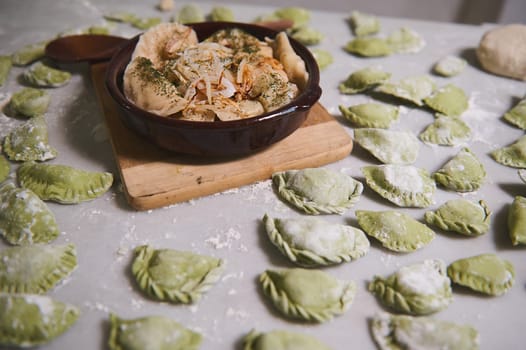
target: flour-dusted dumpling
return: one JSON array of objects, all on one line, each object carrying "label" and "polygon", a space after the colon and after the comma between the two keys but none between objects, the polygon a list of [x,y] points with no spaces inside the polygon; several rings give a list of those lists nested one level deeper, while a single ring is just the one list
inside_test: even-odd
[{"label": "flour-dusted dumpling", "polygon": [[526,98],[524,98],[513,107],[504,114],[503,119],[516,126],[523,130],[526,130]]},{"label": "flour-dusted dumpling", "polygon": [[469,107],[468,98],[462,89],[452,84],[449,84],[436,90],[429,96],[424,99],[424,103],[429,107],[435,111],[442,114],[453,117],[458,117]]},{"label": "flour-dusted dumpling", "polygon": [[252,330],[243,338],[243,350],[292,350],[296,349],[307,350],[331,350],[331,348],[321,342],[316,338],[310,335],[306,334],[282,330],[274,330],[263,333]]},{"label": "flour-dusted dumpling", "polygon": [[355,214],[358,220],[359,225],[368,235],[377,239],[387,249],[398,252],[411,252],[424,247],[432,241],[435,237],[435,232],[424,224],[403,213],[394,211],[377,211],[357,210]]},{"label": "flour-dusted dumpling", "polygon": [[397,205],[403,207],[418,207],[423,208],[433,204],[433,198],[436,188],[436,184],[425,169],[415,167],[411,165],[388,164],[376,165],[366,166],[361,168],[368,186],[384,198]]},{"label": "flour-dusted dumpling", "polygon": [[432,94],[436,88],[436,84],[432,78],[426,75],[422,75],[420,76],[415,76],[406,78],[395,83],[384,83],[377,88],[378,91],[413,103],[419,106],[423,106],[424,104],[423,100]]},{"label": "flour-dusted dumpling", "polygon": [[297,41],[306,46],[310,46],[319,44],[324,38],[324,34],[319,31],[318,30],[308,26],[304,26],[292,29],[289,34],[291,38],[295,39]]},{"label": "flour-dusted dumpling", "polygon": [[463,325],[447,321],[436,319],[429,317],[416,317],[405,315],[396,315],[385,313],[381,313],[372,318],[371,325],[371,332],[374,339],[380,350],[399,350],[403,349],[412,350],[429,350],[433,349],[462,350],[479,350],[479,335],[476,329],[468,325]]},{"label": "flour-dusted dumpling", "polygon": [[433,70],[435,73],[445,77],[450,77],[455,76],[459,74],[464,70],[467,65],[467,61],[460,57],[448,55],[442,58],[434,65]]},{"label": "flour-dusted dumpling", "polygon": [[113,174],[106,172],[95,172],[83,170],[64,165],[26,162],[17,169],[17,178],[21,186],[25,188],[30,189],[35,193],[43,200],[49,200],[65,204],[73,204],[94,199],[106,193],[113,183]]},{"label": "flour-dusted dumpling", "polygon": [[0,293],[0,346],[15,347],[31,347],[46,344],[65,332],[76,322],[80,314],[79,309],[73,305],[62,303],[47,296],[30,294],[12,294]]},{"label": "flour-dusted dumpling", "polygon": [[45,118],[41,116],[35,116],[14,129],[4,138],[3,147],[5,153],[10,160],[15,161],[44,161],[52,159],[56,157],[57,153],[56,149],[49,144],[47,125]]},{"label": "flour-dusted dumpling", "polygon": [[9,161],[6,159],[4,155],[0,154],[0,183],[7,179],[8,176],[11,168]]},{"label": "flour-dusted dumpling", "polygon": [[47,40],[39,42],[25,45],[11,55],[11,59],[13,64],[17,66],[25,66],[31,63],[44,57],[45,55],[45,48],[49,41]]},{"label": "flour-dusted dumpling", "polygon": [[233,22],[235,21],[235,17],[234,13],[231,8],[224,6],[215,6],[210,10],[210,14],[207,16],[210,21],[224,21]]},{"label": "flour-dusted dumpling", "polygon": [[401,268],[396,272],[385,278],[377,276],[368,284],[368,290],[373,294],[386,306],[396,311],[412,315],[425,315],[437,312],[447,307],[452,301],[452,295],[451,282],[446,272],[446,266],[443,261],[436,259],[431,259],[405,266]]},{"label": "flour-dusted dumpling", "polygon": [[63,245],[44,245],[36,244],[34,245],[15,247],[11,247],[0,251],[0,292],[9,293],[43,294],[47,292],[70,275],[77,266],[77,260],[76,249],[73,244]]},{"label": "flour-dusted dumpling", "polygon": [[210,289],[214,283],[218,281],[224,269],[224,261],[220,259],[199,254],[171,249],[156,249],[147,245],[136,247],[134,261],[132,265],[132,273],[136,280],[138,285],[143,291],[154,299],[176,303],[193,303],[199,300],[203,293]]},{"label": "flour-dusted dumpling", "polygon": [[492,253],[487,253],[457,260],[453,262],[448,266],[447,271],[448,275],[454,283],[464,286],[481,293],[493,296],[498,296],[504,294],[513,286],[515,277],[515,270],[511,262],[503,259]]},{"label": "flour-dusted dumpling", "polygon": [[202,335],[185,327],[181,324],[167,317],[161,316],[149,316],[132,319],[123,319],[114,314],[110,314],[110,331],[108,343],[110,350],[198,350],[202,341]]},{"label": "flour-dusted dumpling", "polygon": [[517,245],[521,244],[526,245],[526,198],[522,196],[515,196],[514,200],[509,209],[507,221],[508,227],[509,236],[513,245]]},{"label": "flour-dusted dumpling", "polygon": [[58,227],[54,215],[44,202],[35,194],[31,190],[18,188],[10,181],[0,185],[0,235],[4,237],[9,243],[16,245],[26,245],[38,243],[49,243],[59,236],[59,232]]},{"label": "flour-dusted dumpling", "polygon": [[43,115],[47,110],[51,99],[50,95],[46,90],[29,87],[26,87],[14,93],[11,98],[8,107],[11,113],[20,116],[30,118]]},{"label": "flour-dusted dumpling", "polygon": [[71,75],[69,72],[60,70],[46,65],[41,62],[37,62],[24,72],[23,76],[26,82],[33,86],[38,87],[59,87],[64,85],[68,83],[71,79]]},{"label": "flour-dusted dumpling", "polygon": [[469,236],[478,236],[486,233],[489,229],[491,213],[486,202],[481,200],[476,203],[462,198],[447,201],[435,211],[429,211],[425,213],[425,219],[428,224],[436,226],[443,230],[455,232]]},{"label": "flour-dusted dumpling", "polygon": [[494,160],[503,165],[516,168],[526,168],[526,134],[510,145],[497,149],[491,152],[491,156],[495,159]]},{"label": "flour-dusted dumpling", "polygon": [[443,115],[439,115],[432,124],[431,124],[418,136],[422,141],[428,143],[446,146],[455,146],[466,142],[471,139],[471,129],[464,121],[456,117],[451,117]]},{"label": "flour-dusted dumpling", "polygon": [[370,243],[362,230],[347,225],[333,224],[319,218],[311,217],[277,219],[264,215],[263,220],[267,234],[272,243],[288,258],[296,264],[309,267],[336,264],[352,261],[365,255],[369,250]]},{"label": "flour-dusted dumpling", "polygon": [[301,170],[292,170],[274,173],[272,177],[273,182],[277,189],[278,195],[284,200],[308,214],[316,215],[323,213],[331,213],[342,214],[360,199],[363,188],[362,183],[343,173],[321,168],[310,168]]},{"label": "flour-dusted dumpling", "polygon": [[359,37],[364,36],[376,34],[380,31],[380,22],[377,16],[370,14],[357,11],[352,11],[349,21],[352,29],[355,35]]},{"label": "flour-dusted dumpling", "polygon": [[385,72],[378,68],[371,67],[367,67],[358,70],[352,73],[348,76],[346,80],[339,84],[338,88],[341,93],[346,94],[353,94],[367,90],[375,87],[380,84],[385,82],[391,77],[391,73]]},{"label": "flour-dusted dumpling", "polygon": [[0,55],[0,88],[5,83],[9,75],[10,70],[11,72],[12,64],[11,57],[6,55]]},{"label": "flour-dusted dumpling", "polygon": [[344,50],[352,54],[365,57],[376,57],[387,56],[393,53],[393,51],[391,47],[388,43],[386,39],[378,37],[357,37],[350,41],[344,46]]},{"label": "flour-dusted dumpling", "polygon": [[425,45],[425,42],[421,36],[416,32],[406,27],[402,27],[390,33],[386,39],[387,43],[391,48],[394,53],[416,53],[422,50]]},{"label": "flour-dusted dumpling", "polygon": [[259,279],[264,293],[284,316],[305,321],[322,323],[331,320],[334,316],[342,314],[349,308],[354,298],[357,288],[355,282],[339,280],[320,270],[316,270],[297,268],[292,269],[268,270],[261,274]]},{"label": "flour-dusted dumpling", "polygon": [[467,148],[463,148],[440,169],[432,175],[436,182],[446,188],[458,192],[471,192],[480,188],[485,180],[486,176],[486,172],[484,167],[475,154]]},{"label": "flour-dusted dumpling", "polygon": [[399,118],[399,108],[394,106],[380,103],[370,102],[346,107],[342,105],[339,105],[339,109],[345,119],[352,123],[355,127],[380,128],[389,128],[391,124]]},{"label": "flour-dusted dumpling", "polygon": [[361,146],[370,152],[376,158],[382,162],[388,164],[411,164],[415,162],[419,152],[420,144],[417,138],[412,132],[406,131],[394,131],[377,128],[363,128],[354,130],[354,140]]}]

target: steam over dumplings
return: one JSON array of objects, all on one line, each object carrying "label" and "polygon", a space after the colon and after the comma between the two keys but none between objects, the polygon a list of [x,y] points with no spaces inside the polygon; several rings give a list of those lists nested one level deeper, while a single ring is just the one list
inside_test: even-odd
[{"label": "steam over dumplings", "polygon": [[167,117],[198,121],[231,120],[246,118],[274,110],[292,101],[306,85],[308,77],[304,61],[295,53],[285,33],[280,33],[272,40],[261,41],[254,36],[236,28],[221,30],[213,34],[204,41],[198,42],[197,36],[193,28],[177,23],[162,23],[150,29],[141,35],[125,72],[123,86],[126,97],[138,106],[151,112]]}]

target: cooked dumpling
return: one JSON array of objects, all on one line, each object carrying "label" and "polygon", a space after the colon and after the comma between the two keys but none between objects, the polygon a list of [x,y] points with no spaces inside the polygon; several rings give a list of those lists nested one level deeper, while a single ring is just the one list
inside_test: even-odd
[{"label": "cooked dumpling", "polygon": [[486,172],[484,166],[478,159],[475,154],[471,152],[468,148],[463,148],[439,170],[433,174],[433,178],[437,183],[450,190],[461,192],[470,192],[479,189],[482,185],[486,177]]},{"label": "cooked dumpling", "polygon": [[11,247],[0,251],[0,292],[13,293],[42,294],[47,292],[60,282],[70,275],[77,266],[77,259],[75,246],[71,244],[67,245],[32,245],[20,247]]},{"label": "cooked dumpling", "polygon": [[509,236],[513,245],[526,244],[526,198],[521,196],[515,196],[514,200],[509,209],[508,218],[507,222],[508,226]]},{"label": "cooked dumpling", "polygon": [[424,99],[431,95],[436,88],[436,85],[433,79],[426,75],[410,77],[408,77],[396,83],[385,83],[379,86],[377,90],[383,93],[394,96],[413,103],[419,106],[424,106]]},{"label": "cooked dumpling", "polygon": [[451,117],[439,115],[432,124],[431,124],[418,136],[422,141],[428,143],[446,146],[454,146],[469,141],[471,137],[471,129],[464,121],[456,117]]},{"label": "cooked dumpling", "polygon": [[27,87],[15,92],[12,96],[8,106],[11,113],[15,115],[30,118],[37,116],[42,116],[47,110],[51,99],[50,95],[46,90]]},{"label": "cooked dumpling", "polygon": [[526,130],[526,97],[518,103],[504,114],[503,119],[516,126],[523,130]]},{"label": "cooked dumpling", "polygon": [[382,162],[388,164],[411,164],[415,162],[419,152],[420,144],[417,138],[412,132],[404,131],[394,131],[375,128],[363,128],[354,130],[354,138],[357,143],[371,153],[376,158]]},{"label": "cooked dumpling", "polygon": [[363,185],[348,175],[322,168],[311,168],[300,170],[293,170],[275,173],[272,175],[272,179],[277,189],[279,196],[289,203],[308,214],[332,213],[341,214],[359,200],[363,189]]},{"label": "cooked dumpling", "polygon": [[426,170],[409,165],[389,164],[374,166],[376,165],[362,167],[362,171],[365,177],[368,186],[380,195],[396,205],[403,207],[427,207],[433,203],[433,196],[436,189],[435,183],[431,178]]},{"label": "cooked dumpling", "polygon": [[371,324],[371,329],[372,335],[380,350],[390,350],[409,349],[413,350],[420,349],[475,350],[479,350],[479,334],[473,327],[428,317],[416,317],[404,315],[394,315],[385,313],[381,313],[373,318]]},{"label": "cooked dumpling", "polygon": [[202,294],[208,290],[219,278],[222,273],[224,264],[221,259],[211,257],[198,254],[170,249],[155,249],[146,245],[135,248],[135,257],[132,266],[132,273],[136,280],[138,285],[143,291],[154,299],[176,303],[193,303],[199,300]]},{"label": "cooked dumpling", "polygon": [[49,243],[59,236],[59,232],[55,217],[45,203],[35,194],[31,190],[18,188],[11,181],[0,185],[0,235],[4,237],[9,243],[16,245],[25,245],[39,243]]},{"label": "cooked dumpling", "polygon": [[442,205],[435,211],[430,211],[425,213],[425,219],[428,224],[436,226],[444,230],[455,232],[465,235],[472,236],[478,236],[486,233],[489,229],[491,213],[485,201],[481,200],[477,203],[461,198],[448,201]]},{"label": "cooked dumpling", "polygon": [[460,88],[452,84],[449,84],[435,91],[431,95],[424,99],[425,104],[432,109],[440,113],[448,116],[457,117],[461,115],[468,107],[468,99],[464,91]]},{"label": "cooked dumpling", "polygon": [[375,211],[357,210],[356,215],[359,225],[368,235],[377,239],[387,249],[398,252],[412,252],[425,246],[431,242],[435,237],[435,233],[430,228],[407,215],[403,213],[392,211]]},{"label": "cooked dumpling", "polygon": [[378,57],[387,56],[393,53],[392,48],[384,38],[376,37],[357,37],[350,41],[344,46],[344,50],[350,53],[361,56],[366,57]]},{"label": "cooked dumpling", "polygon": [[349,75],[346,80],[339,84],[339,91],[344,94],[353,94],[367,90],[373,88],[382,83],[386,81],[391,77],[391,73],[388,73],[376,68],[372,67],[366,67],[358,70]]},{"label": "cooked dumpling", "polygon": [[14,129],[5,137],[3,145],[4,152],[11,161],[44,161],[52,159],[56,157],[57,153],[56,149],[51,146],[48,141],[48,134],[46,120],[41,116],[36,116]]},{"label": "cooked dumpling", "polygon": [[263,333],[252,330],[243,338],[243,350],[292,350],[296,349],[305,350],[331,350],[331,348],[321,342],[313,336],[306,334],[281,330],[275,330]]},{"label": "cooked dumpling", "polygon": [[0,346],[31,347],[46,344],[52,340],[65,332],[75,323],[79,316],[79,309],[74,306],[57,301],[47,296],[27,294],[10,294],[0,293]]},{"label": "cooked dumpling", "polygon": [[285,316],[294,319],[299,319],[305,321],[322,323],[331,320],[334,316],[342,314],[350,307],[356,292],[356,283],[339,280],[320,270],[293,268],[294,269],[268,270],[260,275],[260,281],[264,293],[272,302],[277,309]]},{"label": "cooked dumpling", "polygon": [[31,190],[35,193],[43,200],[49,200],[65,204],[72,204],[94,199],[104,194],[110,187],[113,181],[113,177],[111,173],[103,172],[91,172],[63,165],[28,162],[21,165],[17,170],[17,177],[21,186]]},{"label": "cooked dumpling", "polygon": [[478,292],[494,296],[498,296],[503,294],[509,290],[514,284],[515,272],[513,265],[508,261],[500,258],[494,254],[483,254],[461,259],[455,261],[448,266],[447,272],[452,282],[469,288]]},{"label": "cooked dumpling", "polygon": [[312,217],[281,219],[275,219],[265,215],[263,220],[267,234],[274,245],[288,258],[296,264],[309,267],[336,264],[347,262],[360,258],[368,252],[370,244],[365,234],[362,230],[347,225],[333,224],[319,218]]},{"label": "cooked dumpling", "polygon": [[439,60],[434,66],[433,70],[435,73],[445,77],[450,77],[455,76],[459,74],[464,70],[467,65],[467,61],[465,59],[455,56],[448,55]]},{"label": "cooked dumpling", "polygon": [[398,53],[414,53],[418,52],[425,46],[425,42],[419,34],[412,30],[406,27],[402,27],[390,33],[386,39],[387,43],[391,48],[393,52]]},{"label": "cooked dumpling", "polygon": [[271,43],[271,45],[274,51],[274,57],[280,61],[290,81],[298,86],[300,90],[304,90],[308,82],[309,76],[305,66],[305,62],[295,52],[291,45],[285,32],[279,32]]},{"label": "cooked dumpling", "polygon": [[110,350],[198,350],[202,341],[202,336],[198,333],[186,328],[181,324],[169,318],[162,316],[150,316],[126,320],[120,318],[114,314],[110,314],[110,333],[108,343]]},{"label": "cooked dumpling", "polygon": [[519,168],[526,168],[526,135],[521,137],[511,145],[500,148],[495,150],[491,152],[491,156],[499,163],[510,167]]},{"label": "cooked dumpling", "polygon": [[399,118],[399,108],[394,106],[372,102],[370,103],[365,103],[346,107],[342,105],[339,105],[339,109],[343,117],[357,127],[376,128],[389,128],[391,124]]},{"label": "cooked dumpling", "polygon": [[375,295],[384,305],[396,311],[413,315],[425,315],[437,312],[447,307],[452,302],[452,295],[451,282],[446,273],[446,266],[443,261],[435,259],[409,265],[403,267],[386,278],[375,276],[373,280],[368,287],[369,291]]}]

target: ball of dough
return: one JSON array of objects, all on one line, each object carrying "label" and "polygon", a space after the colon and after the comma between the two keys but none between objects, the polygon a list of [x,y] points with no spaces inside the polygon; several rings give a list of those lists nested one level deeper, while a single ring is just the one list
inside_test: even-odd
[{"label": "ball of dough", "polygon": [[518,24],[512,24],[492,29],[485,33],[482,38],[477,49],[477,56],[483,68],[492,73],[521,80],[526,80],[526,25]]}]

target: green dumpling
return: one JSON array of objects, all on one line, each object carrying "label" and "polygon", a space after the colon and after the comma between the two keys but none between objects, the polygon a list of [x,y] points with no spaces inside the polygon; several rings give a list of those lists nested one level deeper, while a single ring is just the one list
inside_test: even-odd
[{"label": "green dumpling", "polygon": [[80,312],[77,307],[57,301],[47,296],[28,294],[10,294],[0,293],[0,346],[31,347],[46,344],[65,332],[75,323],[79,316]]},{"label": "green dumpling", "polygon": [[45,55],[45,48],[49,41],[45,40],[40,42],[35,43],[26,45],[21,48],[12,54],[11,57],[12,63],[17,66],[25,66],[31,63],[44,57]]},{"label": "green dumpling", "polygon": [[359,104],[346,107],[339,104],[339,109],[343,117],[357,127],[374,128],[381,128],[385,129],[389,128],[391,124],[399,118],[399,108],[391,105],[372,102]]},{"label": "green dumpling", "polygon": [[358,224],[368,235],[377,239],[386,248],[392,251],[405,253],[414,251],[423,247],[430,243],[435,237],[434,231],[424,224],[423,224],[404,213],[393,211],[375,211],[357,210],[355,214],[358,220]]},{"label": "green dumpling", "polygon": [[310,46],[319,44],[323,40],[324,36],[321,32],[311,27],[307,26],[303,26],[292,30],[289,35],[294,39],[306,46]]},{"label": "green dumpling", "polygon": [[268,236],[271,241],[280,251],[284,255],[296,264],[309,267],[336,264],[352,261],[365,255],[369,250],[370,243],[362,230],[347,225],[333,224],[316,217],[311,217],[280,219],[274,219],[265,214],[263,221]]},{"label": "green dumpling", "polygon": [[286,317],[305,321],[321,323],[331,320],[334,316],[342,314],[350,307],[356,292],[356,283],[339,280],[320,270],[293,268],[292,269],[268,270],[261,274],[259,279],[264,293],[272,302],[277,309]]},{"label": "green dumpling", "polygon": [[478,190],[484,182],[486,177],[486,172],[484,166],[478,159],[476,155],[467,148],[463,148],[440,169],[432,175],[436,183],[450,190],[460,192],[470,192]]},{"label": "green dumpling", "polygon": [[199,300],[202,294],[208,290],[221,276],[224,266],[223,260],[198,254],[170,249],[155,249],[146,245],[135,248],[135,257],[132,266],[132,273],[138,285],[143,291],[154,299],[176,303],[193,303]]},{"label": "green dumpling", "polygon": [[296,349],[301,350],[331,350],[331,348],[324,344],[314,337],[310,335],[282,330],[275,330],[263,333],[252,330],[243,338],[243,350],[292,350]]},{"label": "green dumpling", "polygon": [[63,280],[70,275],[77,266],[77,258],[75,246],[71,244],[67,245],[42,245],[37,244],[33,245],[16,247],[11,247],[0,251],[0,292],[13,293],[42,294],[46,293]]},{"label": "green dumpling", "polygon": [[9,243],[16,245],[28,245],[38,243],[49,243],[59,236],[59,232],[58,227],[54,215],[43,201],[35,194],[31,190],[18,188],[10,181],[0,185],[0,235],[4,237]]},{"label": "green dumpling", "polygon": [[282,172],[274,173],[272,177],[273,182],[277,189],[278,195],[284,200],[308,214],[315,215],[323,213],[331,214],[329,213],[341,214],[353,205],[358,201],[363,190],[363,186],[360,182],[345,174],[323,168],[310,168],[301,170],[291,170]]},{"label": "green dumpling", "polygon": [[377,276],[369,284],[368,289],[372,293],[386,306],[396,311],[412,315],[425,315],[437,312],[447,307],[452,301],[452,295],[451,282],[446,272],[446,266],[443,261],[435,259],[409,265],[402,267],[396,272],[385,278]]},{"label": "green dumpling", "polygon": [[362,171],[365,177],[367,185],[381,196],[393,203],[401,207],[427,207],[433,203],[433,198],[436,188],[436,184],[425,169],[418,168],[411,165],[388,164],[382,165],[374,165],[362,167]]},{"label": "green dumpling", "polygon": [[371,153],[377,159],[386,164],[402,164],[406,165],[414,163],[418,156],[420,144],[417,138],[412,132],[406,131],[395,131],[376,128],[362,128],[354,130],[354,138],[357,143]]},{"label": "green dumpling", "polygon": [[471,130],[467,123],[456,117],[450,117],[442,115],[439,115],[432,124],[431,124],[418,136],[422,141],[428,143],[446,146],[455,146],[469,141],[471,137]]},{"label": "green dumpling", "polygon": [[394,315],[386,313],[377,314],[372,320],[371,325],[371,332],[374,339],[380,350],[422,349],[474,350],[479,350],[479,334],[474,328],[468,325],[462,325],[429,317],[416,317],[404,315]]},{"label": "green dumpling", "polygon": [[56,149],[49,144],[48,137],[47,124],[44,117],[40,116],[35,116],[11,131],[4,139],[3,146],[4,151],[8,158],[13,161],[44,161],[54,159],[57,155]]},{"label": "green dumpling", "polygon": [[26,82],[35,87],[59,87],[64,85],[68,83],[71,78],[71,74],[69,72],[60,70],[46,65],[41,62],[37,62],[24,72],[23,76]]},{"label": "green dumpling", "polygon": [[496,255],[487,253],[456,260],[449,265],[447,269],[448,275],[454,283],[464,286],[481,293],[493,296],[498,296],[507,292],[513,285],[515,281],[515,270],[513,266],[509,261],[502,259]]},{"label": "green dumpling", "polygon": [[447,116],[456,117],[460,116],[468,107],[468,98],[462,89],[452,84],[449,84],[436,90],[429,96],[424,99],[425,104],[432,109]]},{"label": "green dumpling", "polygon": [[461,198],[448,201],[442,205],[435,211],[430,211],[425,213],[425,219],[428,224],[436,226],[444,230],[458,233],[469,236],[478,236],[486,233],[489,229],[491,214],[486,202],[482,200],[477,203]]},{"label": "green dumpling", "polygon": [[26,162],[17,169],[18,180],[21,186],[25,188],[30,189],[35,193],[43,200],[49,200],[65,204],[72,204],[94,199],[104,194],[111,186],[113,181],[113,177],[111,173],[103,172],[91,172],[63,165]]},{"label": "green dumpling", "polygon": [[510,145],[495,150],[491,152],[491,156],[495,159],[494,160],[503,165],[516,168],[526,168],[526,134]]},{"label": "green dumpling", "polygon": [[46,90],[29,87],[26,87],[14,93],[12,96],[8,106],[10,112],[16,115],[31,118],[37,116],[42,116],[47,110],[51,100],[50,94]]},{"label": "green dumpling", "polygon": [[198,333],[186,328],[179,323],[169,318],[161,316],[150,316],[126,320],[120,318],[114,314],[110,314],[110,332],[108,344],[110,350],[198,350],[202,341],[202,336]]},{"label": "green dumpling", "polygon": [[367,90],[375,87],[380,84],[385,82],[391,77],[391,73],[384,72],[380,69],[372,67],[367,67],[358,70],[352,73],[348,76],[346,80],[339,84],[338,88],[341,93],[346,94],[353,94]]},{"label": "green dumpling", "polygon": [[517,245],[521,244],[526,245],[526,197],[520,196],[515,196],[514,200],[509,209],[508,218],[507,222],[508,226],[509,236],[513,245]]},{"label": "green dumpling", "polygon": [[459,74],[464,70],[467,65],[467,61],[465,59],[455,56],[448,55],[439,60],[434,66],[433,70],[435,73],[445,77],[450,77],[455,76]]},{"label": "green dumpling", "polygon": [[380,22],[377,16],[370,14],[357,11],[352,11],[349,20],[350,24],[355,35],[359,37],[371,35],[378,33],[380,30]]},{"label": "green dumpling", "polygon": [[9,175],[11,167],[9,162],[1,153],[0,155],[0,183],[7,179],[7,178]]},{"label": "green dumpling", "polygon": [[326,68],[334,62],[334,58],[330,51],[317,48],[316,49],[312,49],[311,52],[313,55],[317,63],[320,70],[322,70]]},{"label": "green dumpling", "polygon": [[390,33],[386,39],[388,44],[391,48],[394,53],[414,53],[418,52],[425,46],[425,42],[419,34],[412,30],[406,27],[402,27]]},{"label": "green dumpling", "polygon": [[6,81],[9,75],[10,70],[11,72],[12,64],[11,57],[6,55],[0,55],[0,86],[4,86],[3,85]]},{"label": "green dumpling", "polygon": [[419,106],[424,106],[424,99],[430,96],[436,90],[436,84],[432,78],[426,75],[421,75],[419,76],[414,76],[406,78],[395,83],[387,82],[380,85],[377,90],[381,92],[413,103]]},{"label": "green dumpling", "polygon": [[512,124],[518,127],[523,130],[526,130],[526,97],[518,103],[504,114],[503,119]]},{"label": "green dumpling", "polygon": [[376,57],[387,56],[393,53],[392,48],[385,39],[377,37],[357,37],[350,41],[344,46],[344,50],[350,53],[361,56],[366,57]]}]

